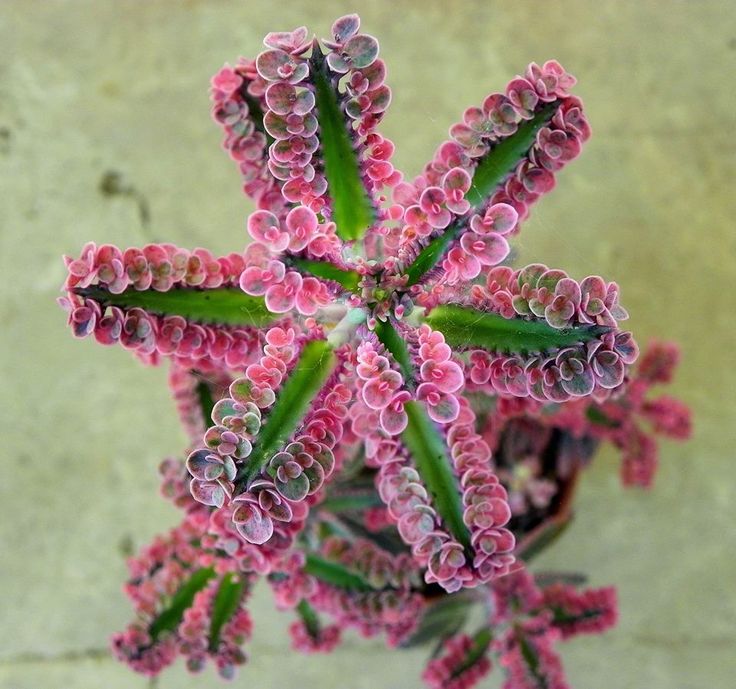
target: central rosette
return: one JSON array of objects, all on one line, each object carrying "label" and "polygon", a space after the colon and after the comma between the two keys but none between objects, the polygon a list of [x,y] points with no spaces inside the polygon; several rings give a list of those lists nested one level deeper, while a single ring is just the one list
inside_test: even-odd
[{"label": "central rosette", "polygon": [[406,291],[408,276],[396,273],[393,263],[388,268],[384,265],[365,275],[360,282],[360,297],[363,305],[370,313],[369,325],[374,328],[376,320],[384,321],[391,316],[400,319],[411,312],[413,308],[413,303],[410,296]]}]

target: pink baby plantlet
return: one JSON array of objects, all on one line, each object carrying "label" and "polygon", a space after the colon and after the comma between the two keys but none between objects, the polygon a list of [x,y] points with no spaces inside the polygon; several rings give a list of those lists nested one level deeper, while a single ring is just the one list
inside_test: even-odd
[{"label": "pink baby plantlet", "polygon": [[[290,647],[304,653],[332,652],[346,629],[384,637],[391,648],[434,642],[437,648],[423,675],[428,687],[458,689],[475,686],[494,666],[507,674],[507,688],[566,687],[557,642],[577,634],[604,631],[616,621],[613,589],[579,591],[564,581],[542,586],[526,565],[567,526],[576,476],[604,439],[622,450],[624,484],[650,486],[657,463],[656,434],[683,440],[690,432],[689,410],[672,396],[646,397],[652,385],[670,381],[677,356],[671,346],[655,345],[632,371],[639,347],[621,324],[627,317],[617,284],[592,275],[580,280],[538,262],[517,269],[504,264],[531,206],[553,187],[562,168],[579,154],[590,133],[581,101],[569,92],[576,82],[556,61],[534,64],[465,113],[418,176],[407,179],[391,163],[395,145],[377,130],[392,98],[377,40],[362,31],[357,14],[337,19],[327,40],[309,40],[306,27],[266,35],[264,52],[223,67],[211,80],[212,114],[255,210],[246,220],[239,250],[222,256],[163,243],[125,249],[88,243],[77,258],[68,258],[62,306],[74,336],[125,347],[150,366],[169,359],[169,384],[189,442],[182,457],[161,464],[162,494],[183,512],[182,523],[132,558],[126,592],[136,608],[135,622],[112,640],[115,655],[139,672],[154,676],[181,654],[193,673],[210,661],[226,679],[247,659],[242,647],[252,634],[246,597],[259,577],[269,582],[278,608],[292,615]],[[483,627],[471,634],[464,630],[469,609],[477,604],[486,610]]]}]

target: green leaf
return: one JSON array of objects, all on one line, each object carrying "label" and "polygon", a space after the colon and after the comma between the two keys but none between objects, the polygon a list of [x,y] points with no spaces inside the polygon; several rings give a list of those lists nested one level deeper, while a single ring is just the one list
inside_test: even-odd
[{"label": "green leaf", "polygon": [[[412,455],[416,468],[432,498],[432,504],[453,536],[465,549],[470,550],[470,534],[462,519],[463,508],[457,482],[452,470],[445,442],[437,427],[430,419],[421,403],[410,400],[405,406],[409,424],[402,435],[402,439]],[[376,327],[376,333],[380,340],[395,359],[402,370],[406,385],[413,389],[415,383],[413,366],[405,341],[390,322],[379,322]]]},{"label": "green leaf", "polygon": [[453,679],[458,677],[475,665],[485,654],[490,646],[493,636],[490,628],[482,628],[473,636],[473,644],[464,659],[454,670],[452,674]]},{"label": "green leaf", "polygon": [[465,590],[454,594],[441,596],[438,601],[429,605],[427,611],[423,616],[416,630],[409,639],[401,644],[402,648],[408,648],[418,646],[437,639],[444,639],[457,633],[465,624],[472,608],[479,600],[472,591]]},{"label": "green leaf", "polygon": [[421,250],[406,272],[408,276],[407,286],[411,286],[418,283],[426,273],[434,267],[441,259],[451,243],[456,239],[463,227],[460,223],[456,223],[447,228],[444,233],[430,241],[428,245]]},{"label": "green leaf", "polygon": [[408,425],[402,436],[402,440],[411,452],[417,470],[421,476],[427,489],[432,497],[432,504],[450,533],[466,550],[470,550],[470,535],[467,527],[463,521],[463,508],[457,480],[452,471],[446,445],[437,427],[429,418],[425,410],[419,402],[409,400],[404,407],[408,417]]},{"label": "green leaf", "polygon": [[521,317],[508,319],[498,314],[479,311],[472,308],[453,305],[443,305],[435,308],[425,317],[425,321],[433,328],[442,332],[448,344],[456,348],[479,347],[493,352],[516,353],[524,354],[558,349],[594,339],[610,329],[602,326],[578,326],[566,329],[555,329],[543,320],[527,320]]},{"label": "green leaf", "polygon": [[376,334],[380,341],[392,355],[401,369],[403,375],[406,382],[413,387],[414,369],[408,349],[405,341],[389,321],[377,321],[375,329]]},{"label": "green leaf", "polygon": [[519,544],[515,552],[517,558],[522,559],[527,563],[536,557],[559,538],[567,529],[572,521],[572,515],[571,513],[566,516],[554,519],[545,524],[540,525],[532,533],[534,537],[523,539]]},{"label": "green leaf", "polygon": [[523,658],[527,665],[531,674],[536,678],[540,686],[546,686],[546,680],[539,672],[539,658],[534,648],[521,630],[517,629],[517,638]]},{"label": "green leaf", "polygon": [[571,613],[560,607],[554,606],[551,609],[553,613],[553,625],[562,628],[572,626],[583,621],[594,619],[605,614],[607,612],[602,609],[588,609],[576,614]]},{"label": "green leaf", "polygon": [[[358,515],[352,515],[348,513],[342,513],[339,520],[324,520],[319,527],[325,529],[325,534],[334,534],[345,538],[360,538],[370,541],[383,550],[395,555],[406,552],[406,545],[400,537],[396,529],[389,528],[376,532],[366,529],[363,519]],[[340,532],[334,529],[341,529]]]},{"label": "green leaf", "polygon": [[205,380],[199,379],[195,390],[200,406],[201,414],[202,412],[205,427],[208,427],[211,417],[213,408],[215,403],[213,397],[211,389]]},{"label": "green leaf", "polygon": [[538,133],[549,121],[559,107],[559,103],[553,102],[543,107],[532,119],[520,124],[516,132],[510,136],[505,138],[482,157],[473,175],[472,184],[465,197],[474,208],[483,204],[496,188],[513,170],[521,159],[525,158],[535,142]]},{"label": "green leaf", "polygon": [[321,626],[318,614],[305,599],[301,600],[296,609],[305,626],[306,630],[313,639],[318,639],[321,631]]},{"label": "green leaf", "polygon": [[320,129],[320,141],[329,193],[332,201],[333,219],[336,224],[336,230],[339,237],[346,241],[359,240],[374,220],[374,211],[362,180],[358,161],[348,129],[345,116],[341,110],[336,89],[332,82],[324,56],[319,48],[315,48],[311,62],[311,71],[315,88],[317,118]]},{"label": "green leaf", "polygon": [[264,125],[264,114],[260,100],[256,97],[249,94],[245,88],[241,88],[241,94],[248,107],[248,115],[254,125],[255,130],[265,135],[267,142],[267,148],[271,146],[275,141],[273,137],[269,134]]},{"label": "green leaf", "polygon": [[620,423],[607,417],[600,408],[592,405],[586,409],[586,417],[591,423],[604,426],[610,428],[614,428],[619,427]]},{"label": "green leaf", "polygon": [[209,645],[210,651],[215,652],[219,645],[221,631],[223,627],[232,617],[239,607],[245,587],[245,582],[240,576],[230,573],[223,577],[214,600],[209,633]]},{"label": "green leaf", "polygon": [[319,509],[333,512],[352,511],[362,511],[369,508],[383,506],[383,503],[375,488],[360,490],[346,490],[346,492],[329,496],[319,504]]},{"label": "green leaf", "polygon": [[307,554],[306,561],[304,569],[305,573],[309,574],[324,582],[340,588],[358,591],[372,591],[376,590],[362,577],[350,571],[342,565],[325,559],[313,554]]},{"label": "green leaf", "polygon": [[120,294],[113,294],[100,286],[75,289],[76,294],[98,301],[100,304],[128,308],[139,307],[150,313],[165,316],[181,316],[192,322],[233,326],[252,326],[261,327],[277,319],[279,317],[269,312],[262,297],[251,296],[234,287],[226,287],[207,289],[184,287],[162,292],[129,288]]},{"label": "green leaf", "polygon": [[195,571],[192,575],[178,590],[171,599],[169,606],[158,615],[151,624],[149,628],[149,634],[154,642],[160,634],[175,630],[181,622],[184,612],[192,605],[195,595],[204,588],[215,573],[212,566]]},{"label": "green leaf", "polygon": [[[514,134],[504,139],[481,158],[474,172],[471,186],[465,197],[473,208],[482,205],[495,190],[512,172],[520,160],[526,157],[530,149],[534,144],[537,134],[551,119],[558,107],[558,103],[550,103],[539,111],[532,119],[522,123]],[[438,263],[453,240],[457,237],[464,226],[461,220],[448,227],[445,232],[434,239],[419,253],[406,272],[409,286],[418,283],[426,273]]]},{"label": "green leaf", "polygon": [[313,340],[306,344],[296,365],[278,393],[276,401],[268,414],[267,420],[256,439],[254,447],[247,464],[243,476],[238,476],[239,484],[244,480],[247,485],[258,475],[263,467],[284,445],[298,427],[308,410],[311,403],[337,365],[337,359],[330,344],[323,340]]},{"label": "green leaf", "polygon": [[334,265],[328,262],[314,260],[295,258],[290,261],[299,271],[309,273],[315,276],[326,280],[330,280],[338,283],[348,291],[356,293],[360,293],[359,283],[362,278],[358,272],[353,270],[345,270]]}]

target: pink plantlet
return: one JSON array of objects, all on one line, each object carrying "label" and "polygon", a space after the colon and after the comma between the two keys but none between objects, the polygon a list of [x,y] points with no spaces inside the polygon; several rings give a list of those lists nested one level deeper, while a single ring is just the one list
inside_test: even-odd
[{"label": "pink plantlet", "polygon": [[[480,242],[477,252],[472,245],[472,238],[470,239],[472,251],[468,251],[465,246],[455,247],[448,252],[447,256],[443,262],[442,267],[450,284],[457,284],[461,282],[467,282],[472,280],[480,274],[482,264],[476,253],[482,253],[487,249]],[[493,246],[487,248],[493,251]]]},{"label": "pink plantlet", "polygon": [[281,230],[279,226],[279,220],[273,214],[266,211],[257,211],[249,216],[248,221],[248,232],[253,239],[261,242],[268,247],[271,251],[278,252],[283,250],[289,245],[289,233]]},{"label": "pink plantlet", "polygon": [[678,347],[674,343],[662,342],[652,342],[641,358],[638,368],[639,373],[639,377],[651,384],[660,383],[671,383],[674,372],[680,360],[680,352]]},{"label": "pink plantlet", "polygon": [[664,395],[649,401],[645,402],[642,408],[642,416],[652,423],[654,432],[678,440],[685,440],[690,437],[692,430],[689,408],[679,400],[670,396]]},{"label": "pink plantlet", "polygon": [[265,295],[267,308],[274,313],[286,313],[293,309],[298,295],[302,289],[303,279],[299,273],[295,271],[288,271],[285,276],[282,282],[271,286],[267,289]]},{"label": "pink plantlet", "polygon": [[277,608],[285,610],[295,608],[301,601],[314,595],[317,587],[317,581],[311,576],[303,572],[306,560],[303,552],[295,551],[284,554],[274,564],[274,572],[268,579],[270,585],[273,592]]}]

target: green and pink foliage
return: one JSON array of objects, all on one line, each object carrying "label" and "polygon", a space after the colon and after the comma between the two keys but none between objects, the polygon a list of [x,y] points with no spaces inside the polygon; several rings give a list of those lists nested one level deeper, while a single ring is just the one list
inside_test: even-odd
[{"label": "green and pink foliage", "polygon": [[[377,40],[361,31],[357,14],[337,19],[328,40],[309,40],[306,28],[266,35],[264,52],[222,68],[211,80],[212,113],[256,209],[244,223],[249,242],[223,257],[166,243],[126,249],[88,243],[77,259],[67,258],[64,306],[73,335],[132,350],[145,364],[170,363],[170,387],[189,442],[183,460],[169,458],[161,465],[162,493],[184,512],[182,524],[132,558],[127,592],[136,609],[136,621],[112,641],[115,654],[137,671],[153,676],[181,654],[193,672],[211,660],[225,678],[247,659],[241,647],[252,632],[246,597],[258,577],[268,580],[278,608],[295,614],[290,630],[292,648],[307,653],[332,651],[347,627],[367,636],[383,634],[391,647],[440,642],[423,676],[430,687],[470,688],[490,671],[493,652],[511,687],[566,687],[556,641],[579,633],[603,631],[615,622],[615,596],[610,588],[579,592],[565,583],[540,588],[523,564],[565,527],[574,479],[602,439],[623,449],[625,483],[649,485],[657,451],[649,432],[684,439],[691,425],[686,407],[672,397],[644,398],[652,384],[669,381],[676,357],[666,346],[649,351],[632,377],[638,346],[621,324],[627,317],[617,284],[592,275],[580,280],[538,262],[516,270],[505,263],[532,204],[553,188],[560,170],[578,155],[591,133],[580,100],[569,92],[576,80],[555,61],[531,65],[499,92],[468,109],[419,175],[409,181],[391,163],[395,145],[377,130],[392,98]],[[468,609],[478,603],[493,611],[474,636],[462,632]]]}]

